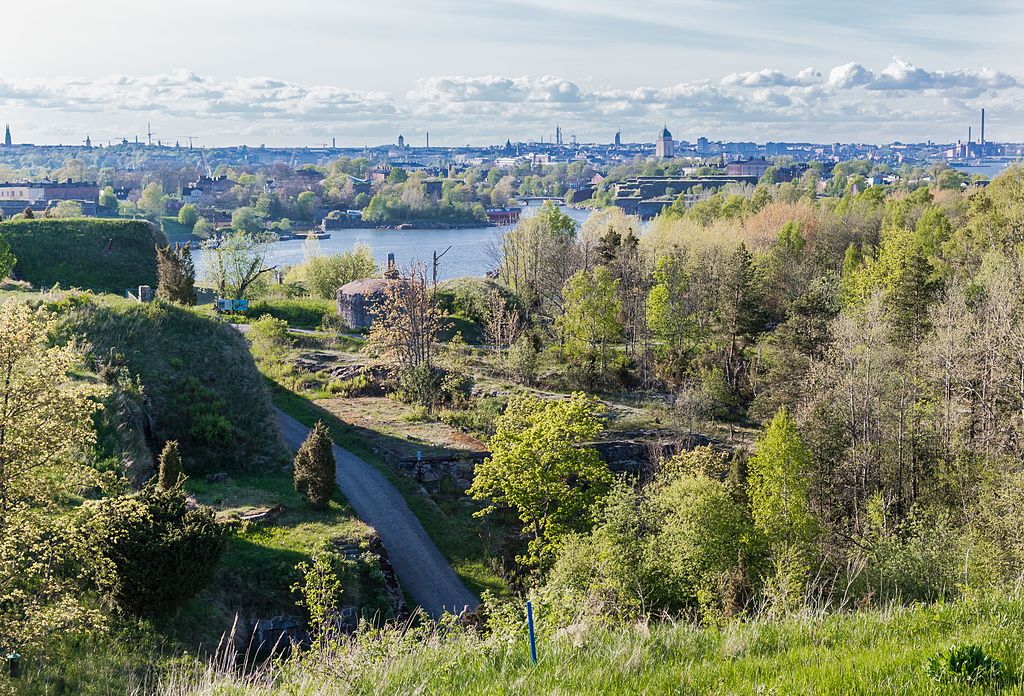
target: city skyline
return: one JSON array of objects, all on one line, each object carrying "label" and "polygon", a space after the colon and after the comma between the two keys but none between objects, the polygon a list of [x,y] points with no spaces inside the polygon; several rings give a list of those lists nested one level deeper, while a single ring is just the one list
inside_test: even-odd
[{"label": "city skyline", "polygon": [[[903,2],[898,12],[876,1],[840,11],[797,0],[760,3],[649,0],[631,5],[628,15],[611,3],[566,1],[547,6],[531,1],[478,4],[449,0],[424,8],[406,0],[382,4],[299,2],[284,21],[275,2],[251,2],[244,16],[193,1],[153,3],[166,14],[155,27],[151,6],[141,10],[119,0],[88,6],[61,2],[47,31],[67,49],[50,56],[31,50],[32,32],[12,33],[5,41],[8,65],[0,79],[0,123],[11,123],[16,142],[79,144],[89,134],[95,144],[145,137],[148,122],[164,145],[193,137],[198,146],[250,145],[291,146],[330,143],[351,147],[394,142],[400,132],[411,145],[423,146],[427,130],[435,147],[550,138],[559,124],[567,141],[608,142],[619,128],[625,141],[652,142],[664,123],[678,139],[887,143],[965,140],[980,108],[989,108],[988,136],[995,141],[1024,141],[1024,87],[1013,69],[1022,57],[1011,31],[1020,24],[1022,10],[1011,3],[988,0],[965,9],[953,3]],[[29,21],[30,9],[14,7],[4,12],[11,25]]]}]

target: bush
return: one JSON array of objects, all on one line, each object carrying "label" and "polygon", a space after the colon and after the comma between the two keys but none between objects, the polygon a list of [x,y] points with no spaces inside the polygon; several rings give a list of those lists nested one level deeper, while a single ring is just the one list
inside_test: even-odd
[{"label": "bush", "polygon": [[470,395],[473,383],[471,377],[466,374],[458,374],[435,366],[421,365],[417,367],[403,370],[398,374],[398,385],[395,393],[398,398],[408,403],[419,404],[430,410],[440,407],[464,403]]},{"label": "bush", "polygon": [[539,353],[531,339],[524,335],[519,338],[510,348],[506,357],[509,373],[516,380],[526,385],[532,385],[536,381],[540,360]]},{"label": "bush", "polygon": [[986,653],[981,646],[976,645],[954,646],[948,650],[928,659],[926,670],[931,678],[939,682],[952,682],[968,685],[992,684],[1000,682],[1004,676],[1003,664]]},{"label": "bush", "polygon": [[92,533],[96,535],[105,558],[112,563],[116,574],[114,597],[121,608],[140,617],[165,614],[182,606],[212,580],[226,542],[226,528],[216,522],[213,512],[207,508],[189,509],[184,492],[179,488],[164,490],[148,484],[136,494],[106,499],[100,503],[97,513],[90,522]]},{"label": "bush", "polygon": [[324,299],[335,299],[338,289],[350,281],[375,276],[376,266],[370,247],[364,244],[359,244],[352,250],[341,254],[315,257],[309,260],[300,270],[305,276],[308,289],[313,296]]},{"label": "bush", "polygon": [[445,281],[439,284],[436,293],[436,297],[440,310],[447,314],[460,316],[482,325],[488,318],[488,301],[492,293],[497,291],[505,302],[506,309],[518,309],[521,304],[514,292],[510,289],[490,279],[474,278],[458,278]]},{"label": "bush", "polygon": [[318,421],[298,450],[294,462],[294,481],[295,489],[304,495],[309,503],[316,507],[325,507],[333,494],[336,481],[336,464],[333,452],[333,443],[328,428],[322,421]]},{"label": "bush", "polygon": [[246,336],[250,344],[253,355],[258,361],[272,363],[279,363],[284,360],[290,347],[290,340],[288,334],[288,325],[286,321],[269,316],[262,316],[250,325]]}]

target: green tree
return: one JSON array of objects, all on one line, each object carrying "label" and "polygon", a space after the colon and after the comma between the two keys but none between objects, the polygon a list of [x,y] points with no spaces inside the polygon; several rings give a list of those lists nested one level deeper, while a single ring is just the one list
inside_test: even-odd
[{"label": "green tree", "polygon": [[175,487],[181,481],[183,474],[183,470],[180,450],[176,441],[171,440],[166,443],[159,457],[158,470],[158,486],[165,491]]},{"label": "green tree", "polygon": [[138,203],[139,210],[147,217],[154,220],[166,214],[167,202],[167,197],[161,184],[157,182],[150,182],[142,190]]},{"label": "green tree", "polygon": [[119,207],[119,203],[112,187],[108,186],[102,189],[100,193],[98,202],[100,207],[109,212],[116,213]]},{"label": "green tree", "polygon": [[213,233],[213,228],[212,226],[205,217],[200,216],[196,220],[195,224],[193,226],[192,233],[197,237],[201,239],[207,239],[211,237]]},{"label": "green tree", "polygon": [[300,447],[294,460],[294,484],[297,491],[303,494],[309,503],[316,507],[326,507],[333,493],[336,482],[336,464],[333,451],[333,442],[328,428],[322,421],[318,421]]},{"label": "green tree", "polygon": [[81,204],[76,201],[65,200],[60,202],[51,210],[51,216],[58,218],[69,218],[82,217],[83,211]]},{"label": "green tree", "polygon": [[357,244],[352,250],[339,254],[311,258],[302,269],[305,275],[308,289],[312,295],[326,299],[334,299],[340,287],[351,281],[370,277],[375,274],[376,265],[370,247],[365,244]]},{"label": "green tree", "polygon": [[72,345],[50,346],[48,337],[57,333],[56,323],[42,311],[34,311],[20,301],[9,299],[0,304],[0,540],[0,641],[11,647],[25,647],[49,635],[76,628],[92,628],[104,622],[91,590],[104,575],[94,544],[81,531],[77,515],[68,510],[83,490],[102,484],[95,469],[82,462],[82,454],[95,446],[94,416],[107,389],[89,381],[72,379],[69,375],[83,366],[83,358]]},{"label": "green tree", "polygon": [[227,527],[218,523],[212,510],[202,507],[192,510],[180,486],[165,490],[150,483],[137,493],[103,500],[90,524],[94,535],[101,540],[103,554],[116,570],[115,599],[123,609],[140,616],[163,615],[178,609],[211,581],[226,544]]},{"label": "green tree", "polygon": [[0,236],[0,279],[7,278],[13,270],[16,263],[16,258],[10,246],[2,236]]},{"label": "green tree", "polygon": [[591,272],[579,271],[568,280],[562,293],[565,305],[564,312],[555,322],[561,334],[566,355],[571,362],[580,365],[588,365],[591,371],[599,375],[604,373],[608,362],[610,344],[620,337],[622,328],[618,318],[621,311],[621,303],[618,298],[618,281],[606,266],[598,266]]},{"label": "green tree", "polygon": [[246,206],[235,209],[232,213],[231,224],[234,231],[250,234],[256,234],[263,230],[263,221],[252,207]]},{"label": "green tree", "polygon": [[236,232],[225,237],[220,244],[208,247],[210,259],[208,266],[208,280],[212,282],[221,297],[228,297],[236,299],[250,298],[264,291],[263,282],[265,276],[277,267],[266,265],[266,256],[268,252],[268,240],[264,237],[241,232]]},{"label": "green tree", "polygon": [[164,246],[156,245],[158,284],[156,294],[159,298],[189,306],[196,305],[195,278],[195,271],[191,254],[190,243],[184,245],[176,244],[173,249],[170,245]]},{"label": "green tree", "polygon": [[800,601],[809,572],[816,522],[811,510],[809,495],[813,457],[796,430],[796,425],[786,409],[781,407],[756,442],[755,451],[748,463],[748,490],[754,525],[767,541],[775,571],[774,583],[775,599],[781,608],[790,608]]},{"label": "green tree", "polygon": [[184,204],[178,212],[178,223],[192,230],[193,230],[200,216],[195,206],[191,204]]},{"label": "green tree", "polygon": [[583,445],[592,441],[602,432],[605,409],[601,402],[582,393],[575,393],[566,401],[547,401],[531,396],[518,396],[511,399],[505,412],[496,420],[495,433],[489,441],[491,453],[476,469],[469,494],[476,499],[489,501],[487,507],[475,514],[486,515],[501,506],[513,507],[523,524],[523,532],[530,536],[529,555],[521,560],[529,564],[546,563],[561,538],[573,531],[586,530],[591,523],[595,505],[604,495],[611,481],[611,475],[595,449]]},{"label": "green tree", "polygon": [[311,191],[304,191],[298,194],[296,201],[296,207],[297,217],[302,220],[308,221],[312,221],[315,216],[317,205],[317,195]]}]

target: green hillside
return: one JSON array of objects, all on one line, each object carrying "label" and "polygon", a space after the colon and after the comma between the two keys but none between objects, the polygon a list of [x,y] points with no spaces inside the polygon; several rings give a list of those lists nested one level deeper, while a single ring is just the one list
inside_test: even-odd
[{"label": "green hillside", "polygon": [[159,442],[174,438],[180,441],[187,472],[258,470],[283,460],[284,452],[265,385],[254,364],[244,337],[230,326],[204,317],[179,306],[159,302],[143,305],[122,301],[85,301],[63,311],[61,330],[68,336],[82,336],[92,347],[92,356],[100,367],[105,363],[115,370],[125,368],[129,379],[140,379],[153,416],[152,433]]},{"label": "green hillside", "polygon": [[146,220],[110,220],[90,218],[68,219],[40,219],[7,221],[0,223],[0,234],[9,244],[17,259],[14,275],[37,286],[51,286],[58,283],[63,287],[73,287],[120,294],[126,289],[145,284],[155,287],[157,280],[155,244],[166,243],[163,234]]}]

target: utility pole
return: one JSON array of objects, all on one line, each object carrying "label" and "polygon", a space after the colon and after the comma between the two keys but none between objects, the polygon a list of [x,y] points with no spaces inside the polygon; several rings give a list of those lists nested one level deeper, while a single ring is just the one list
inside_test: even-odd
[{"label": "utility pole", "polygon": [[433,258],[432,263],[432,278],[433,286],[436,290],[437,280],[437,276],[439,261],[453,246],[450,245],[439,255],[435,249],[432,254]]}]

